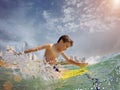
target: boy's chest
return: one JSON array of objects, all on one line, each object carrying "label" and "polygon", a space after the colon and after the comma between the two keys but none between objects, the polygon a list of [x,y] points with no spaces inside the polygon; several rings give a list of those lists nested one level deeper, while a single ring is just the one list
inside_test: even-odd
[{"label": "boy's chest", "polygon": [[49,48],[51,49],[46,50],[46,52],[49,56],[57,58],[61,53],[57,51],[53,48]]}]

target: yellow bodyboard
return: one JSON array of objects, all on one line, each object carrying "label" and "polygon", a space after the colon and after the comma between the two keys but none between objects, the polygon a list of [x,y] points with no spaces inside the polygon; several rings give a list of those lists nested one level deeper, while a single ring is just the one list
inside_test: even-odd
[{"label": "yellow bodyboard", "polygon": [[69,70],[68,70],[64,72],[62,72],[62,78],[60,79],[64,79],[62,80],[70,78],[75,76],[82,75],[88,72],[89,71],[85,68],[80,68],[82,69]]}]

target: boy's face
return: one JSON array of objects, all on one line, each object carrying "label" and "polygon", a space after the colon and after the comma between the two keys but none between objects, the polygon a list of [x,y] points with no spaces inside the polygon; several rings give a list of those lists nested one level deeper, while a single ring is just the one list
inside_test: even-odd
[{"label": "boy's face", "polygon": [[59,43],[59,51],[64,51],[71,46],[71,43],[69,42],[63,42],[63,41],[62,39]]}]

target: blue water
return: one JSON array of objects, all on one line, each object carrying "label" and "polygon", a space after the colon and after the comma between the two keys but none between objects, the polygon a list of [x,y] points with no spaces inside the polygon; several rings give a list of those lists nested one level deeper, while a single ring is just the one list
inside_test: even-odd
[{"label": "blue water", "polygon": [[[32,75],[28,74],[24,76],[23,73],[21,73],[19,69],[15,69],[13,70],[12,68],[0,67],[0,90],[120,90],[120,54],[113,54],[105,56],[99,59],[100,62],[93,65],[88,66],[87,68],[89,71],[88,73],[81,76],[78,76],[64,80],[59,80],[53,79],[49,80],[45,80],[40,77],[30,76]],[[71,66],[65,66],[65,68],[74,69],[78,68],[79,67]],[[16,80],[15,81],[15,76],[18,76]],[[5,87],[8,87],[8,89],[5,89]],[[19,58],[18,56],[17,58]]]}]

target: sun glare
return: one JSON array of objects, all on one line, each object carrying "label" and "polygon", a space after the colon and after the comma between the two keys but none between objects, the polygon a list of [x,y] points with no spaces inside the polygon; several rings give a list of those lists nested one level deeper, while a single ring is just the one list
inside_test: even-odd
[{"label": "sun glare", "polygon": [[111,6],[112,9],[115,10],[119,10],[120,8],[120,0],[108,0],[111,2],[109,2]]},{"label": "sun glare", "polygon": [[113,0],[115,6],[118,7],[119,6],[120,8],[120,0]]}]

